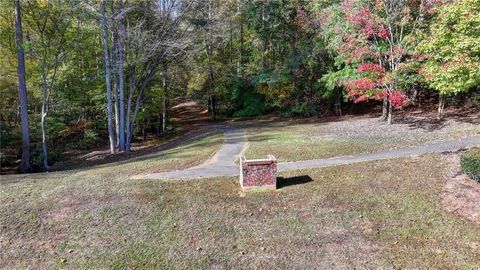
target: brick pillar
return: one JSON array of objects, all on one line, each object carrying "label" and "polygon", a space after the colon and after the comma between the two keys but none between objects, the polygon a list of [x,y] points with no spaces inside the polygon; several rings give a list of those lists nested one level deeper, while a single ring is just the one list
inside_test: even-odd
[{"label": "brick pillar", "polygon": [[276,189],[276,183],[277,161],[274,156],[270,155],[265,159],[248,160],[243,156],[241,157],[240,162],[240,184],[243,190],[245,191],[253,189]]}]

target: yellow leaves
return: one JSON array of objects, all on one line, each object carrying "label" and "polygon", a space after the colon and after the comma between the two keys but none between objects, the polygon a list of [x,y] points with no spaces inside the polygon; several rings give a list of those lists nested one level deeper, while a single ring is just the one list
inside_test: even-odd
[{"label": "yellow leaves", "polygon": [[262,84],[258,86],[257,87],[257,91],[262,94],[270,100],[273,101],[274,105],[278,105],[280,106],[290,95],[292,91],[293,93],[293,87],[290,85],[283,85],[276,87],[270,87],[270,86],[266,84]]},{"label": "yellow leaves", "polygon": [[205,73],[199,73],[189,80],[187,88],[188,88],[189,93],[202,90],[202,89],[206,84],[208,80],[208,75]]},{"label": "yellow leaves", "polygon": [[38,0],[37,3],[38,7],[41,8],[48,8],[49,2],[48,0]]},{"label": "yellow leaves", "polygon": [[258,92],[267,96],[283,96],[291,92],[292,91],[292,87],[289,85],[284,85],[277,87],[269,87],[268,85],[262,84],[257,88]]},{"label": "yellow leaves", "polygon": [[384,85],[385,84],[390,84],[394,81],[395,77],[395,75],[391,72],[385,72],[383,80]]}]

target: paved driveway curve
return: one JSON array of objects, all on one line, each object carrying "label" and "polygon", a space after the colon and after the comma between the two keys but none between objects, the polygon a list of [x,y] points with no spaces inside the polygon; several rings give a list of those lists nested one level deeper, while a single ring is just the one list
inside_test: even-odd
[{"label": "paved driveway curve", "polygon": [[245,130],[235,128],[228,126],[213,126],[214,129],[221,131],[225,134],[225,141],[222,146],[211,159],[200,165],[179,171],[176,171],[148,174],[140,178],[155,179],[189,179],[209,177],[239,175],[239,168],[234,162],[242,151],[245,145]]},{"label": "paved driveway curve", "polygon": [[[389,159],[419,155],[427,153],[454,151],[465,148],[480,146],[480,135],[458,139],[443,141],[415,147],[400,148],[396,149],[356,155],[335,157],[331,158],[307,160],[302,161],[278,163],[278,171],[326,167],[345,164],[349,164],[368,161]],[[239,175],[239,167],[234,162],[245,146],[245,134],[244,130],[227,126],[216,126],[215,129],[223,131],[225,135],[225,143],[212,159],[198,166],[180,171],[175,171],[149,174],[136,177],[151,179],[190,179],[225,176],[234,176]]]}]

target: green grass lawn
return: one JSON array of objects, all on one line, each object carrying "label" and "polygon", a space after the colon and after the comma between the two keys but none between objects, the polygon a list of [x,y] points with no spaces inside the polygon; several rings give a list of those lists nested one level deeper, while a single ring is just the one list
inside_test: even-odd
[{"label": "green grass lawn", "polygon": [[263,158],[272,153],[280,162],[306,160],[311,159],[332,157],[336,156],[370,152],[375,149],[379,149],[382,145],[377,145],[367,140],[363,140],[359,139],[355,141],[332,138],[324,138],[312,135],[308,132],[313,127],[309,125],[301,125],[294,128],[288,127],[284,129],[270,129],[266,128],[260,131],[253,131],[247,135],[248,143],[248,147],[244,154],[248,158]]},{"label": "green grass lawn", "polygon": [[[462,124],[457,127],[453,126],[448,128],[431,131],[426,131],[419,129],[412,129],[404,125],[401,129],[397,126],[388,127],[374,121],[360,119],[365,122],[365,126],[360,126],[349,128],[342,127],[339,131],[329,131],[342,123],[334,123],[306,123],[284,122],[266,124],[260,127],[250,128],[247,133],[248,147],[245,152],[246,158],[263,158],[272,153],[280,162],[325,158],[365,153],[426,144],[438,141],[451,139],[480,134],[480,127],[476,125],[470,125]],[[384,131],[389,128],[395,132]],[[355,123],[354,120],[348,123]]]},{"label": "green grass lawn", "polygon": [[480,226],[465,222],[442,210],[437,196],[444,184],[445,161],[441,155],[429,155],[413,159],[399,159],[284,173],[278,183],[284,186],[276,191],[241,194],[237,178],[221,178],[186,181],[133,180],[128,176],[155,165],[160,170],[172,166],[179,160],[203,153],[222,136],[216,135],[173,151],[157,160],[142,161],[73,171],[21,176],[3,176],[0,191],[0,268],[48,268],[89,269],[94,268],[131,269],[203,269],[207,268],[230,269],[320,268],[445,269],[473,269],[480,264]]}]

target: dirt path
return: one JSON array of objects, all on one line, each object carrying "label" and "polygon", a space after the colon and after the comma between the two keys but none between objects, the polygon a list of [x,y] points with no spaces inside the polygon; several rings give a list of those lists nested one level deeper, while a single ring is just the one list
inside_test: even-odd
[{"label": "dirt path", "polygon": [[171,116],[170,121],[174,122],[178,124],[187,124],[190,126],[197,124],[201,124],[202,125],[206,123],[212,122],[213,120],[206,107],[194,101],[176,101],[177,104],[170,108],[170,112]]},{"label": "dirt path", "polygon": [[[458,139],[445,141],[414,147],[401,148],[392,150],[363,154],[322,159],[316,159],[292,162],[278,163],[278,169],[280,171],[325,167],[369,161],[389,159],[419,155],[427,153],[456,151],[460,149],[480,146],[480,136],[474,136]],[[243,129],[218,125],[213,128],[224,131],[226,139],[225,143],[222,147],[212,159],[201,165],[185,170],[150,174],[138,176],[138,178],[159,179],[190,179],[210,177],[229,176],[234,176],[239,174],[239,167],[233,162],[242,151],[245,145],[245,138]]]}]

